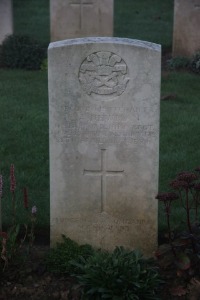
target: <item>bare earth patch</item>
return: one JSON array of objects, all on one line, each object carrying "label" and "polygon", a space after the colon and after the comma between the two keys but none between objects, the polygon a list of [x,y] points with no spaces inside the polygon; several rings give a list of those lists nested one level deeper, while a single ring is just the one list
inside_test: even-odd
[{"label": "bare earth patch", "polygon": [[45,255],[50,248],[47,246],[35,246],[32,250],[30,257],[24,264],[22,267],[17,265],[10,268],[6,271],[0,283],[0,300],[23,300],[32,300],[39,299],[43,300],[48,299],[80,299],[80,289],[73,278],[69,276],[55,275],[47,271],[44,261]]}]

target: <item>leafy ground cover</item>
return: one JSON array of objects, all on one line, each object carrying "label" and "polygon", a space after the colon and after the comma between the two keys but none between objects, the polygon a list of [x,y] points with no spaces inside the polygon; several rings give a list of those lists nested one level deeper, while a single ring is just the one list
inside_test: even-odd
[{"label": "leafy ground cover", "polygon": [[49,299],[78,300],[81,300],[81,292],[80,285],[76,282],[75,278],[71,277],[68,275],[60,275],[49,272],[44,264],[44,260],[49,249],[48,247],[40,246],[33,249],[31,257],[23,267],[23,269],[20,273],[16,268],[11,269],[9,275],[8,272],[6,277],[0,284],[0,299],[3,300],[7,299],[18,300],[24,299],[26,300],[30,299],[35,300],[40,299],[44,300]]}]

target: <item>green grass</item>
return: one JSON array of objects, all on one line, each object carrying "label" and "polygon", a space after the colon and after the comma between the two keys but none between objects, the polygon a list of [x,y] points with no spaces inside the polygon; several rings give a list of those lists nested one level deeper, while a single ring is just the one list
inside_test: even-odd
[{"label": "green grass", "polygon": [[156,43],[162,44],[163,47],[171,47],[172,42],[173,8],[173,0],[164,0],[166,1],[158,0],[119,0],[115,2],[114,36],[127,37],[137,39],[145,40]]},{"label": "green grass", "polygon": [[[15,164],[17,187],[17,202],[20,208],[23,201],[23,187],[28,187],[30,203],[38,207],[38,218],[41,226],[49,224],[49,196],[48,151],[48,106],[47,83],[47,76],[46,72],[10,71],[0,70],[0,81],[1,99],[0,103],[1,119],[0,169],[4,179],[4,196],[2,200],[3,212],[3,224],[8,223],[10,216],[9,170],[11,162]],[[23,210],[18,210],[20,216]]]},{"label": "green grass", "polygon": [[178,73],[172,72],[167,75],[162,77],[162,95],[175,94],[175,98],[170,100],[161,101],[160,144],[160,189],[164,190],[171,179],[173,179],[176,173],[185,170],[193,170],[198,165],[200,165],[200,150],[199,146],[200,124],[200,117],[199,119],[200,111],[199,99],[200,91],[200,76],[189,73]]},{"label": "green grass", "polygon": [[[1,93],[0,102],[1,117],[0,122],[1,133],[0,156],[0,171],[4,177],[3,218],[3,223],[7,224],[10,220],[9,168],[11,163],[15,164],[17,183],[17,191],[18,213],[23,221],[26,217],[22,212],[22,201],[23,197],[22,190],[24,186],[28,187],[30,203],[38,206],[38,223],[41,228],[49,226],[49,173],[48,140],[48,106],[47,83],[47,74],[43,71],[32,72],[16,70],[0,70],[0,89]],[[174,99],[161,101],[160,150],[160,168],[159,191],[168,191],[168,183],[175,177],[176,173],[182,170],[192,170],[200,164],[199,157],[200,114],[199,98],[200,92],[200,76],[184,72],[171,72],[162,77],[162,95],[173,94],[178,95]],[[165,48],[170,48],[172,43],[173,0],[115,0],[114,36],[127,37],[159,43]],[[14,6],[14,19],[15,33],[30,35],[47,45],[50,39],[49,34],[49,0],[13,0]],[[165,228],[162,208],[159,209],[159,229]],[[176,217],[181,220],[182,214],[180,209],[176,207],[174,221]]]},{"label": "green grass", "polygon": [[[194,171],[195,167],[200,166],[200,149],[199,145],[200,127],[200,117],[199,119],[200,111],[199,99],[200,91],[200,76],[191,73],[181,72],[178,73],[172,72],[162,77],[162,95],[172,94],[176,95],[174,99],[164,101],[161,101],[161,111],[160,134],[160,157],[159,190],[163,192],[170,190],[169,185],[170,181],[174,179],[177,173],[184,171]],[[183,219],[183,210],[176,206],[172,211],[174,215],[173,217],[173,223],[175,224]],[[166,225],[162,206],[160,207],[159,214],[159,227],[161,231]]]},{"label": "green grass", "polygon": [[14,33],[21,34],[30,35],[47,46],[50,40],[49,9],[49,0],[13,0],[14,22]]}]

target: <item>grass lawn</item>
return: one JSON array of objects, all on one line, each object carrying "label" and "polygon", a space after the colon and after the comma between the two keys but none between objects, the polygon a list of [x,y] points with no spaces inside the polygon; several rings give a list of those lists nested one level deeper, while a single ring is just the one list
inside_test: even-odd
[{"label": "grass lawn", "polygon": [[14,22],[14,29],[15,33],[22,34],[30,35],[32,36],[41,42],[47,45],[50,40],[49,11],[49,0],[13,0]]},{"label": "grass lawn", "polygon": [[[194,171],[195,167],[200,166],[200,150],[199,146],[200,126],[200,121],[199,117],[200,111],[199,99],[200,91],[200,76],[191,73],[181,72],[178,73],[172,72],[162,76],[162,95],[166,95],[170,94],[174,95],[174,98],[170,100],[161,101],[160,134],[160,156],[159,189],[164,192],[169,190],[169,182],[175,178],[176,174],[182,171]],[[174,212],[173,218],[174,224],[177,220],[181,221],[183,217],[183,210],[176,206],[172,211]],[[163,214],[163,208],[161,207],[159,211],[159,229],[161,230],[166,226],[165,222],[165,218]]]},{"label": "grass lawn", "polygon": [[[3,223],[7,224],[10,220],[9,212],[10,208],[9,182],[9,168],[11,163],[15,164],[17,183],[18,214],[24,220],[25,216],[22,212],[23,187],[28,187],[30,202],[38,206],[38,226],[43,227],[49,226],[49,168],[48,145],[48,109],[47,76],[46,71],[1,70],[0,69],[0,88],[1,92],[0,103],[1,118],[0,123],[1,132],[0,159],[0,170],[4,177],[4,195],[2,200],[3,212]],[[199,154],[200,114],[199,98],[200,92],[200,76],[184,72],[169,72],[162,75],[162,95],[173,94],[177,95],[171,100],[161,101],[160,150],[160,178],[159,183],[160,191],[167,191],[169,182],[180,170],[193,170],[195,166],[200,165]],[[145,40],[162,44],[164,49],[170,49],[172,41],[173,1],[169,0],[164,1],[158,0],[115,0],[115,7],[114,36],[127,37]],[[14,6],[14,21],[16,33],[31,35],[48,46],[49,40],[49,0],[13,0]],[[163,221],[163,212],[160,208],[159,215],[159,228],[163,229],[166,225]],[[181,219],[182,213],[180,209],[176,208],[175,217]]]},{"label": "grass lawn", "polygon": [[10,218],[9,212],[10,204],[9,181],[9,172],[10,164],[14,163],[15,167],[17,184],[16,195],[17,201],[19,206],[18,213],[21,218],[23,210],[21,207],[23,203],[23,187],[28,187],[28,191],[30,200],[30,204],[37,205],[38,209],[38,219],[41,226],[49,224],[49,178],[48,155],[48,102],[47,79],[47,73],[40,71],[0,70],[0,81],[1,99],[0,103],[1,119],[1,139],[0,150],[1,172],[4,178],[4,195],[2,200],[3,210],[3,219],[4,223],[9,222]]},{"label": "grass lawn", "polygon": [[115,0],[115,13],[114,26],[115,30],[114,34],[115,36],[126,37],[137,39],[146,40],[152,42],[161,44],[165,48],[169,48],[172,42],[173,8],[173,0],[167,0],[163,1],[159,0]]}]

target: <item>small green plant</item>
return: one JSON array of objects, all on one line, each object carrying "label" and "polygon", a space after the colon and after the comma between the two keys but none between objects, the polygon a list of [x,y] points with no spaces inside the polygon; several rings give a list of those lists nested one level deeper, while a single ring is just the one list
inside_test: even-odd
[{"label": "small green plant", "polygon": [[[160,193],[155,197],[164,204],[164,209],[166,214],[167,222],[168,233],[169,243],[171,246],[174,254],[176,257],[177,252],[182,251],[185,244],[187,247],[187,252],[200,253],[200,230],[198,230],[199,225],[199,221],[198,217],[200,200],[200,183],[198,174],[193,172],[180,172],[176,177],[170,184],[171,188],[177,192],[175,194],[174,192]],[[186,229],[183,233],[175,234],[184,241],[181,245],[180,239],[177,244],[172,237],[172,233],[174,234],[171,228],[170,223],[171,209],[171,205],[174,200],[178,201],[179,199],[181,205],[185,211],[185,223]],[[200,173],[200,166],[195,170]]]},{"label": "small green plant", "polygon": [[159,277],[158,271],[153,261],[149,259],[144,259],[142,255],[139,251],[127,251],[122,247],[118,247],[111,253],[98,250],[92,255],[85,258],[80,257],[70,263],[75,267],[75,275],[77,278],[83,289],[83,299],[118,299],[137,300],[141,299],[145,300],[150,299],[159,299],[157,292],[161,281]]},{"label": "small green plant", "polygon": [[[29,211],[28,202],[28,197],[27,190],[28,189],[24,188],[24,208],[26,209],[28,220],[29,225],[23,223],[23,231],[22,228],[22,224],[18,223],[16,219],[16,197],[15,199],[16,184],[14,168],[14,164],[11,164],[10,171],[10,187],[12,207],[11,218],[12,216],[11,225],[7,230],[7,232],[0,230],[0,271],[5,271],[9,264],[11,264],[15,261],[21,259],[20,252],[21,247],[26,243],[28,247],[28,251],[32,247],[34,239],[34,225],[35,227],[37,208],[33,206],[30,213]],[[3,184],[2,175],[0,175],[0,202],[2,197],[2,190]]]},{"label": "small green plant", "polygon": [[[160,245],[156,252],[156,256],[161,267],[164,268],[172,269],[175,274],[176,281],[179,282],[183,277],[184,284],[191,281],[191,280],[195,275],[199,276],[200,258],[200,223],[199,216],[200,194],[200,167],[196,167],[195,172],[180,172],[172,182],[171,180],[170,187],[176,192],[159,193],[156,197],[164,206],[164,210],[166,215],[168,243]],[[183,214],[182,225],[184,225],[184,229],[180,231],[171,228],[170,219],[173,213],[173,203],[177,202],[178,200],[181,207],[185,210],[185,214]],[[182,289],[187,290],[187,285]]]},{"label": "small green plant", "polygon": [[58,243],[57,244],[55,248],[52,248],[46,257],[46,261],[47,269],[52,272],[57,273],[69,273],[73,271],[73,267],[70,263],[71,260],[76,258],[80,256],[85,257],[91,255],[94,251],[90,245],[79,245],[74,241],[64,235],[62,235],[62,242]]},{"label": "small green plant", "polygon": [[192,71],[196,73],[200,74],[200,52],[197,52],[193,57],[191,60],[191,65],[190,63],[191,69]]},{"label": "small green plant", "polygon": [[186,57],[178,56],[180,57],[175,57],[168,60],[167,63],[168,66],[170,70],[177,70],[184,69],[188,69],[190,65],[190,59]]},{"label": "small green plant", "polygon": [[43,72],[44,71],[48,70],[48,61],[46,57],[42,62],[40,68]]},{"label": "small green plant", "polygon": [[198,52],[191,58],[181,56],[175,57],[172,58],[167,61],[168,68],[171,70],[189,70],[195,73],[200,74],[200,52]]},{"label": "small green plant", "polygon": [[13,34],[8,36],[3,42],[0,49],[0,65],[3,67],[14,69],[39,70],[40,68],[42,62],[46,56],[46,49],[39,43],[30,37],[25,35],[17,35]]}]

